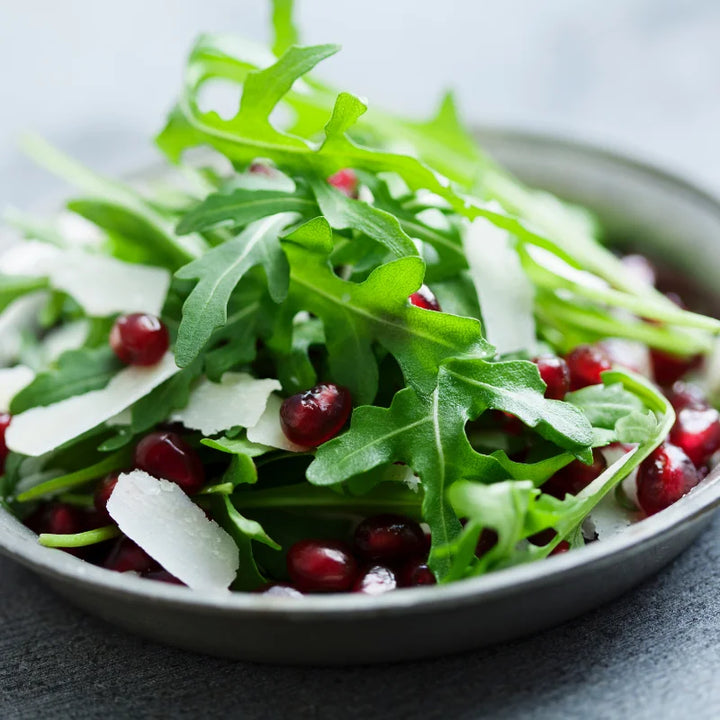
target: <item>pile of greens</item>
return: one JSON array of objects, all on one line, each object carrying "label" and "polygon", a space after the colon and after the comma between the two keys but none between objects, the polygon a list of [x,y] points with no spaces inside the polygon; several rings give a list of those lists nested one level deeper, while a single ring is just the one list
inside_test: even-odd
[{"label": "pile of greens", "polygon": [[[156,143],[175,167],[160,182],[128,185],[98,177],[35,138],[26,145],[35,158],[76,185],[82,193],[66,206],[101,231],[101,243],[89,249],[128,262],[166,268],[174,274],[162,314],[180,371],[133,405],[127,425],[104,424],[37,458],[10,452],[0,487],[6,506],[23,516],[36,501],[58,496],[70,502],[89,503],[88,482],[128,464],[134,442],[187,404],[192,389],[203,376],[216,383],[230,370],[279,379],[284,397],[326,380],[349,388],[354,406],[350,427],[312,452],[294,453],[254,444],[239,425],[209,437],[192,435],[208,470],[209,484],[196,499],[232,534],[242,553],[236,589],[252,589],[283,565],[280,549],[303,536],[337,536],[353,517],[376,512],[403,512],[431,526],[431,568],[442,583],[547,556],[560,541],[583,545],[580,525],[591,509],[664,440],[675,416],[662,394],[645,378],[616,370],[604,374],[603,384],[569,394],[564,401],[548,400],[533,357],[543,350],[558,353],[608,337],[630,338],[676,354],[706,353],[719,322],[681,309],[633,276],[598,240],[599,229],[588,213],[522,185],[485,156],[459,119],[450,94],[428,122],[413,122],[368,108],[359,97],[329,88],[310,73],[339,50],[335,45],[299,46],[289,3],[277,1],[274,13],[275,40],[271,54],[226,36],[201,36],[190,53],[179,99]],[[26,332],[15,360],[36,370],[35,380],[11,400],[12,415],[105,387],[121,368],[106,342],[114,317],[88,317],[74,299],[43,277],[0,277],[0,310],[29,293],[47,292],[34,329]],[[532,291],[529,317],[515,301],[512,281],[498,291],[500,303],[481,302],[482,263],[496,252],[471,227],[505,232],[508,249]],[[572,460],[592,461],[592,448],[628,442],[634,447],[580,494],[559,500],[541,492],[540,485]],[[44,332],[82,319],[90,322],[83,344],[48,362],[43,351]],[[517,322],[536,327],[537,343],[498,352],[483,327]],[[492,410],[512,414],[524,424],[525,461],[512,460],[512,443],[499,435]],[[239,108],[230,118],[204,107],[213,83],[240,90]],[[15,214],[12,219],[28,238],[65,247],[69,242],[58,229]],[[354,170],[360,182],[359,198],[349,197],[326,180],[346,167]],[[425,283],[439,296],[444,313],[411,306],[407,298]],[[474,556],[478,537],[488,527],[497,533],[498,543],[480,558]],[[55,544],[87,544],[113,535],[110,528]],[[526,538],[551,527],[557,533],[544,547],[528,543]],[[248,172],[251,163],[264,163],[269,173]]]}]

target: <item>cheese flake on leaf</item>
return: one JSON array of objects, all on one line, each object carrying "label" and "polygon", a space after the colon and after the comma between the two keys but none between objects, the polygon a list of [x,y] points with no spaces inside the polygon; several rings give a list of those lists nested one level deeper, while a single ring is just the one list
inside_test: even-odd
[{"label": "cheese flake on leaf", "polygon": [[34,371],[28,367],[21,365],[13,367],[0,369],[0,412],[9,412],[10,403],[15,395],[31,383],[35,376]]},{"label": "cheese flake on leaf", "polygon": [[238,548],[230,535],[214,521],[207,518],[203,510],[188,497],[177,484],[163,479],[157,479],[143,471],[135,470],[121,474],[107,504],[107,510],[122,532],[144,550],[170,573],[193,589],[211,591],[225,591],[233,581],[239,566]]}]

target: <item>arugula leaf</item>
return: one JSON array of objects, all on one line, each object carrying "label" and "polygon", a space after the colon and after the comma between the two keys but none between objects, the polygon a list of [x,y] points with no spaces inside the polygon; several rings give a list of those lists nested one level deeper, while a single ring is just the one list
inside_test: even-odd
[{"label": "arugula leaf", "polygon": [[48,283],[46,278],[32,277],[27,277],[16,275],[9,276],[0,274],[0,312],[18,298],[33,291],[43,289],[47,287]]},{"label": "arugula leaf", "polygon": [[34,407],[50,405],[73,396],[104,388],[123,366],[108,345],[100,347],[71,350],[63,353],[58,360],[56,367],[38,374],[33,381],[15,396],[11,403],[10,412],[15,415]]},{"label": "arugula leaf", "polygon": [[328,261],[328,253],[332,246],[332,233],[325,218],[317,218],[297,229],[282,240],[291,266],[291,284],[289,301],[292,307],[307,310],[321,318],[324,326],[331,371],[336,380],[350,389],[356,402],[367,402],[372,400],[377,390],[378,374],[372,343],[376,339],[396,357],[408,384],[425,393],[433,391],[440,362],[451,356],[488,357],[494,350],[483,340],[478,320],[424,310],[411,305],[407,299],[422,283],[424,263],[417,257],[402,258],[377,268],[365,282],[357,284],[340,279],[333,271]]},{"label": "arugula leaf", "polygon": [[176,278],[198,281],[183,306],[175,352],[178,365],[184,368],[195,359],[210,338],[214,330],[224,326],[227,321],[227,307],[231,294],[245,273],[256,265],[262,265],[266,274],[270,296],[277,302],[281,302],[287,293],[288,275],[288,265],[278,240],[279,235],[297,216],[293,213],[280,213],[252,223],[235,238],[210,250],[202,257],[177,271]]},{"label": "arugula leaf", "polygon": [[232,489],[242,484],[255,484],[257,480],[257,468],[252,458],[268,453],[270,448],[248,441],[245,437],[237,438],[219,437],[221,438],[204,438],[200,443],[211,448],[232,455],[230,464],[222,479],[223,484],[229,484]]}]

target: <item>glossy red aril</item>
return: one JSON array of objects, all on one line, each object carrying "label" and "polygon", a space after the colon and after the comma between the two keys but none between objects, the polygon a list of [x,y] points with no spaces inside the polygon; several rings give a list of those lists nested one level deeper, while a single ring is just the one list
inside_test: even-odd
[{"label": "glossy red aril", "polygon": [[372,565],[361,572],[353,585],[352,592],[371,595],[379,595],[394,590],[398,587],[398,581],[394,571],[389,567],[382,565]]},{"label": "glossy red aril", "polygon": [[629,254],[621,257],[621,262],[625,267],[638,281],[650,286],[654,286],[656,282],[656,272],[655,268],[645,255],[637,254]]},{"label": "glossy red aril", "polygon": [[382,514],[366,518],[357,526],[354,536],[354,545],[358,554],[364,558],[370,560],[391,563],[399,561],[415,556],[422,556],[425,551],[425,535],[420,525],[413,520],[402,515],[390,514]]},{"label": "glossy red aril", "polygon": [[135,313],[119,317],[114,324],[110,334],[110,344],[113,351],[122,362],[129,365],[148,366],[156,364],[163,356],[169,348],[169,336],[167,328],[161,320],[153,315],[140,313]]},{"label": "glossy red aril", "polygon": [[418,290],[409,296],[410,303],[415,306],[423,309],[441,312],[441,307],[437,298],[431,290],[427,286],[423,284]]},{"label": "glossy red aril", "polygon": [[593,461],[589,466],[576,459],[553,475],[542,487],[542,491],[559,499],[563,499],[567,494],[576,495],[598,477],[608,466],[603,454],[596,448],[593,452]]},{"label": "glossy red aril", "polygon": [[283,583],[268,583],[256,591],[260,594],[278,597],[302,597],[304,594],[289,584]]},{"label": "glossy red aril", "polygon": [[562,540],[556,546],[548,555],[557,555],[562,554],[570,550],[570,544],[568,541]]},{"label": "glossy red aril", "polygon": [[708,407],[702,408],[687,406],[679,410],[676,421],[670,433],[670,442],[682,449],[697,467],[704,465],[716,451],[720,450],[720,414],[716,409]]},{"label": "glossy red aril", "polygon": [[697,485],[700,479],[698,472],[691,460],[682,449],[669,443],[665,443],[659,447],[647,458],[642,462],[638,470],[636,481],[638,502],[641,508],[647,515],[651,515],[670,506]]},{"label": "glossy red aril", "polygon": [[402,566],[398,574],[399,585],[402,587],[411,587],[423,585],[434,585],[437,581],[434,574],[425,561],[420,559],[411,559]]},{"label": "glossy red aril", "polygon": [[704,392],[698,386],[688,383],[678,381],[673,384],[671,388],[666,394],[675,411],[678,412],[685,408],[704,409],[710,407]]},{"label": "glossy red aril", "polygon": [[280,411],[280,419],[283,432],[290,441],[300,446],[315,447],[334,437],[346,423],[352,408],[352,399],[350,393],[346,388],[330,383],[322,383],[308,390],[289,397],[283,401]]},{"label": "glossy red aril", "polygon": [[24,522],[28,527],[38,534],[44,533],[59,534],[74,534],[86,530],[85,516],[82,510],[77,507],[65,503],[55,502],[42,507]]},{"label": "glossy red aril", "polygon": [[5,461],[8,454],[8,450],[5,439],[6,431],[11,421],[11,416],[4,412],[0,414],[0,475],[4,470]]},{"label": "glossy red aril", "polygon": [[479,536],[475,551],[475,557],[480,558],[486,554],[497,545],[499,538],[498,534],[493,528],[484,528],[481,532]]},{"label": "glossy red aril", "polygon": [[192,494],[200,490],[205,480],[204,470],[200,459],[195,450],[177,433],[168,431],[159,431],[151,433],[143,438],[136,447],[134,455],[134,464],[137,469],[143,470],[154,477],[172,481],[179,485],[185,493]]},{"label": "glossy red aril", "polygon": [[671,385],[677,381],[688,372],[699,367],[702,361],[702,355],[686,356],[681,356],[668,353],[651,347],[650,356],[653,373],[656,383],[663,386]]},{"label": "glossy red aril", "polygon": [[126,537],[122,537],[115,544],[103,564],[104,568],[120,572],[126,572],[131,571],[143,574],[158,571],[161,569],[158,563],[133,541]]},{"label": "glossy red aril", "polygon": [[356,173],[351,169],[342,169],[337,172],[328,178],[328,183],[350,198],[356,198],[358,194],[358,179]]},{"label": "glossy red aril", "polygon": [[601,373],[611,368],[611,362],[609,356],[602,348],[592,345],[579,345],[566,356],[566,361],[569,369],[571,390],[576,390],[584,387],[601,383]]},{"label": "glossy red aril", "polygon": [[302,592],[342,592],[350,589],[356,579],[358,568],[350,547],[342,541],[306,539],[295,543],[289,550],[287,556],[287,565],[288,573],[295,587]]},{"label": "glossy red aril", "polygon": [[118,481],[119,473],[115,472],[105,477],[98,485],[95,490],[93,499],[96,512],[98,516],[109,523],[113,522],[107,510],[107,503]]},{"label": "glossy red aril", "polygon": [[570,384],[570,374],[568,366],[564,359],[553,355],[546,355],[535,358],[533,361],[537,366],[542,379],[547,386],[544,395],[549,399],[562,400],[569,390]]}]

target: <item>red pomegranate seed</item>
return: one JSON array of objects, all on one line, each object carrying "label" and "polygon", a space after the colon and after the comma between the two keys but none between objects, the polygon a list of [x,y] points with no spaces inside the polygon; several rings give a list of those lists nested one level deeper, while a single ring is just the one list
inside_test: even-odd
[{"label": "red pomegranate seed", "polygon": [[716,451],[720,450],[720,413],[713,408],[701,408],[685,407],[679,411],[676,421],[670,433],[670,442],[681,448],[697,467],[704,465]]},{"label": "red pomegranate seed", "polygon": [[180,486],[185,493],[190,494],[197,492],[202,488],[205,480],[204,470],[200,459],[195,450],[177,433],[164,431],[158,431],[145,436],[137,445],[134,455],[134,461],[135,467],[144,471],[157,478],[163,478],[174,482]]},{"label": "red pomegranate seed", "polygon": [[373,565],[362,571],[353,585],[353,592],[371,595],[379,595],[394,590],[398,587],[398,580],[393,570],[383,565]]},{"label": "red pomegranate seed", "polygon": [[434,585],[437,581],[434,574],[425,561],[420,559],[411,559],[403,565],[398,574],[399,585],[402,587],[411,587],[423,585]]},{"label": "red pomegranate seed", "polygon": [[479,536],[475,551],[475,557],[480,558],[486,554],[497,545],[499,538],[498,534],[493,528],[484,528],[481,532]]},{"label": "red pomegranate seed", "polygon": [[87,528],[83,511],[75,506],[58,502],[54,502],[42,507],[24,522],[28,527],[38,534],[44,533],[59,534],[73,534],[82,532]]},{"label": "red pomegranate seed", "polygon": [[181,585],[186,585],[182,581],[164,569],[150,571],[144,574],[144,577],[151,580],[172,584]]},{"label": "red pomegranate seed", "polygon": [[631,274],[640,282],[647,285],[654,286],[656,282],[656,270],[648,258],[640,254],[627,254],[620,259],[622,263]]},{"label": "red pomegranate seed", "polygon": [[665,443],[659,447],[647,458],[640,465],[637,476],[637,496],[640,507],[648,515],[652,515],[666,508],[675,502],[697,485],[700,479],[697,471],[691,460],[682,449],[669,443]]},{"label": "red pomegranate seed", "polygon": [[115,472],[106,476],[97,486],[94,493],[94,505],[97,515],[108,523],[114,522],[107,511],[107,503],[118,481],[119,472]]},{"label": "red pomegranate seed", "polygon": [[133,541],[126,537],[122,537],[115,544],[111,550],[103,565],[107,569],[113,570],[119,572],[133,571],[142,574],[159,571],[161,569],[158,563]]},{"label": "red pomegranate seed", "polygon": [[365,559],[390,563],[401,561],[414,556],[423,556],[425,549],[425,535],[419,524],[413,520],[402,515],[390,514],[383,514],[366,518],[357,526],[354,536],[354,545],[358,554]]},{"label": "red pomegranate seed", "polygon": [[546,355],[535,358],[533,361],[537,366],[541,376],[547,387],[544,394],[546,398],[558,400],[562,400],[569,390],[570,384],[570,374],[568,366],[565,360],[559,357],[550,355]]},{"label": "red pomegranate seed", "polygon": [[584,387],[601,383],[601,373],[611,368],[611,361],[606,352],[601,347],[590,345],[579,345],[566,356],[567,365],[569,369],[571,390],[576,390]]},{"label": "red pomegranate seed", "polygon": [[533,545],[543,547],[553,540],[557,533],[553,528],[547,528],[528,537],[528,541]]},{"label": "red pomegranate seed", "polygon": [[342,169],[337,172],[328,178],[328,183],[339,190],[349,198],[357,198],[358,180],[356,173],[351,169]]},{"label": "red pomegranate seed", "polygon": [[557,546],[549,553],[549,556],[562,554],[570,550],[570,543],[564,540],[559,542]]},{"label": "red pomegranate seed", "polygon": [[269,583],[255,591],[260,594],[281,597],[302,597],[304,593],[302,593],[291,585],[284,583]]},{"label": "red pomegranate seed", "polygon": [[8,454],[8,450],[5,439],[5,433],[11,421],[11,416],[7,413],[0,413],[0,475],[4,472],[5,461]]},{"label": "red pomegranate seed", "polygon": [[678,381],[672,385],[672,388],[666,393],[667,397],[674,409],[678,412],[686,408],[690,408],[700,410],[710,407],[704,393],[698,386]]},{"label": "red pomegranate seed", "polygon": [[699,367],[702,361],[702,355],[695,355],[690,357],[674,355],[657,349],[651,348],[650,353],[651,362],[653,373],[655,380],[659,385],[666,386],[671,385],[677,381],[688,372]]},{"label": "red pomegranate seed", "polygon": [[148,366],[156,364],[166,352],[169,346],[169,336],[167,328],[159,318],[148,314],[136,313],[119,317],[116,321],[110,333],[110,344],[113,351],[122,362],[131,365]]},{"label": "red pomegranate seed", "polygon": [[593,452],[593,464],[587,465],[576,459],[553,475],[542,487],[542,491],[559,499],[563,499],[567,494],[576,495],[598,477],[608,466],[603,454],[597,448]]},{"label": "red pomegranate seed", "polygon": [[346,423],[352,408],[352,401],[350,393],[346,388],[330,383],[324,383],[285,399],[281,406],[280,415],[281,426],[286,437],[292,442],[304,447],[315,447],[334,437]]},{"label": "red pomegranate seed", "polygon": [[296,588],[302,592],[341,592],[350,589],[357,577],[357,564],[348,545],[342,541],[308,539],[295,543],[289,550],[287,556],[287,568],[291,579]]},{"label": "red pomegranate seed", "polygon": [[415,306],[423,309],[441,312],[441,307],[435,295],[424,283],[418,290],[409,296],[410,303]]}]

